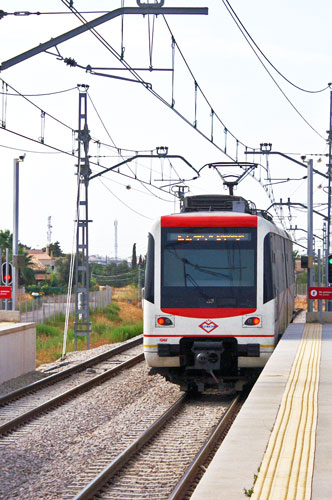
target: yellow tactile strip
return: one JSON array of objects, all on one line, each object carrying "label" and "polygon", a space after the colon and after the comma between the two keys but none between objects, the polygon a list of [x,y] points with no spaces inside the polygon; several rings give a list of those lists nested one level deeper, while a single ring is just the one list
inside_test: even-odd
[{"label": "yellow tactile strip", "polygon": [[310,500],[315,446],[315,440],[317,417],[317,402],[322,328],[320,324],[307,324],[305,328],[281,403],[277,417],[257,478],[251,500]]}]

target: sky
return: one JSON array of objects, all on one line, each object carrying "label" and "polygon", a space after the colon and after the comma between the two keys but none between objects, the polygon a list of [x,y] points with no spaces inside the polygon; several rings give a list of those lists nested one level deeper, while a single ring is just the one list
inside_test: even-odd
[{"label": "sky", "polygon": [[[1,71],[0,76],[9,94],[0,101],[0,170],[1,174],[0,229],[13,229],[13,159],[26,155],[20,166],[20,207],[19,240],[30,247],[39,248],[46,246],[48,216],[52,222],[52,242],[58,241],[65,252],[72,252],[77,187],[76,160],[71,152],[78,148],[71,131],[78,128],[78,84],[88,84],[88,124],[91,137],[89,152],[93,174],[99,172],[143,151],[145,155],[161,146],[168,147],[169,154],[182,156],[197,170],[207,163],[230,160],[223,152],[227,128],[227,153],[234,157],[237,139],[239,143],[239,160],[261,163],[257,168],[240,183],[235,193],[253,201],[259,209],[268,209],[273,199],[306,204],[307,192],[306,169],[278,155],[269,156],[269,169],[272,182],[289,178],[294,180],[267,187],[266,156],[245,156],[242,144],[258,150],[260,143],[272,143],[272,150],[286,154],[300,161],[301,156],[314,160],[314,167],[325,174],[328,149],[326,140],[330,113],[330,89],[317,93],[302,92],[285,81],[265,62],[275,81],[270,77],[245,40],[221,0],[165,0],[164,7],[209,7],[209,15],[168,15],[166,20],[187,64],[175,49],[174,108],[185,117],[187,122],[139,83],[94,75],[77,67],[69,67],[63,60],[70,57],[85,68],[118,68],[122,65],[89,31],[49,50]],[[172,171],[167,160],[139,159],[117,171],[89,181],[89,232],[90,254],[114,256],[114,221],[118,220],[118,255],[124,259],[131,255],[133,243],[137,243],[137,253],[145,254],[148,229],[158,216],[178,211],[179,203],[171,193],[154,188],[165,186],[177,176],[186,181],[190,194],[227,193],[216,170],[205,168],[198,179],[192,180],[195,172],[179,159],[172,159]],[[331,82],[332,35],[330,25],[331,1],[285,0],[267,2],[263,0],[232,0],[230,4],[255,42],[279,71],[294,84],[308,90],[321,90]],[[79,21],[60,0],[2,0],[1,9],[7,13],[0,21],[1,63],[80,25]],[[115,18],[96,29],[119,54],[124,47],[124,58],[131,67],[172,69],[172,39],[163,18],[128,15],[123,19]],[[171,71],[137,71],[168,104],[172,98]],[[74,0],[74,6],[79,12],[98,11],[84,16],[90,20],[101,16],[103,12],[121,7],[121,0]],[[281,221],[286,228],[297,226],[305,230],[307,226],[306,210],[283,209]],[[326,214],[326,181],[322,176],[314,175],[314,201],[317,210]],[[322,237],[323,217],[314,216],[314,233]],[[95,70],[101,73],[132,78],[129,72],[112,70]],[[218,171],[225,175],[242,173],[238,167],[224,167]],[[293,234],[301,245],[306,245],[304,230]],[[195,111],[195,80],[204,93],[209,106],[198,91]],[[63,14],[26,15],[34,12],[67,12]],[[218,146],[211,143],[211,110],[213,110],[213,140]],[[193,127],[195,119],[207,139]],[[124,6],[138,6],[134,0],[126,0]],[[46,113],[45,121],[41,117],[41,110]],[[288,97],[288,102],[276,83]],[[106,145],[98,148],[98,141]]]}]

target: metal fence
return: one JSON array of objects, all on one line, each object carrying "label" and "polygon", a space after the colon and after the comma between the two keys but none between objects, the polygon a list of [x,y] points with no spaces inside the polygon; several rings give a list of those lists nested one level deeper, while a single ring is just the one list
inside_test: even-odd
[{"label": "metal fence", "polygon": [[[67,295],[57,295],[53,296],[40,296],[36,297],[31,300],[25,300],[18,296],[18,308],[21,313],[20,318],[20,322],[31,322],[44,323],[46,319],[51,318],[55,319],[57,315],[62,313],[65,314],[67,305]],[[105,289],[89,293],[89,305],[90,309],[94,310],[99,307],[106,307],[112,300],[112,287],[106,287]],[[70,305],[70,312],[74,312],[75,306],[75,295],[72,295]],[[8,300],[7,307],[11,310],[11,301]],[[4,304],[2,304],[3,310],[4,308]]]},{"label": "metal fence", "polygon": [[296,283],[296,296],[300,295],[305,296],[307,296],[307,284],[305,283]]}]

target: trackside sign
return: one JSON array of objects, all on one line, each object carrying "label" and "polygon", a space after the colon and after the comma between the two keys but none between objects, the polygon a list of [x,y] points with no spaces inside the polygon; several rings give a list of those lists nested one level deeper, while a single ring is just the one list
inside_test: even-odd
[{"label": "trackside sign", "polygon": [[324,300],[324,299],[328,300],[332,300],[332,287],[309,287],[308,290],[308,297],[309,299],[320,300]]},{"label": "trackside sign", "polygon": [[12,287],[8,286],[0,286],[0,300],[3,299],[11,299],[12,297]]}]

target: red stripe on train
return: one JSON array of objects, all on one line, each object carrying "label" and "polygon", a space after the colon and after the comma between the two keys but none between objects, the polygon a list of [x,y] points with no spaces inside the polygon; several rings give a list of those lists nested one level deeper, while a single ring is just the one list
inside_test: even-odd
[{"label": "red stripe on train", "polygon": [[256,311],[256,308],[193,308],[161,308],[162,312],[176,316],[180,316],[184,317],[205,319],[216,318],[225,318],[245,315],[253,313]]},{"label": "red stripe on train", "polygon": [[161,227],[257,227],[257,216],[241,214],[242,215],[221,216],[211,215],[197,216],[179,215],[161,216]]},{"label": "red stripe on train", "polygon": [[161,333],[157,335],[150,335],[144,334],[144,337],[155,337],[159,338],[172,337],[177,337],[181,338],[190,337],[204,337],[208,336],[209,338],[214,337],[216,338],[225,337],[252,338],[256,337],[265,338],[274,338],[274,335],[256,334],[258,335],[233,335],[227,334],[214,335],[208,334],[204,335],[203,333],[201,334],[189,334],[175,335],[163,334]]}]

